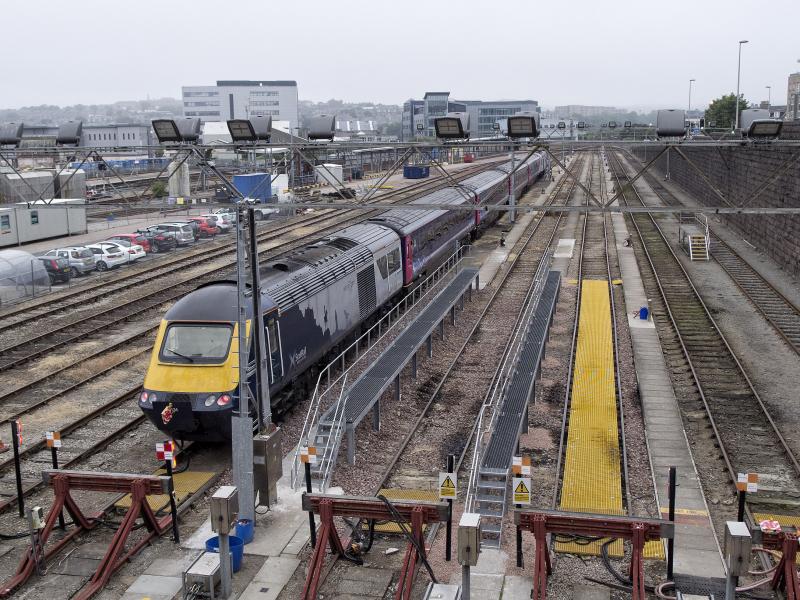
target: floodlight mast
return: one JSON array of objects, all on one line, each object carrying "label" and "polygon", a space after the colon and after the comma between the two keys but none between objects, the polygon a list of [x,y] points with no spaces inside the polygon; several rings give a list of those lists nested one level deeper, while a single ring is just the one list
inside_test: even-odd
[{"label": "floodlight mast", "polygon": [[515,167],[515,140],[522,138],[534,138],[538,136],[538,129],[535,116],[531,115],[514,115],[507,118],[507,134],[511,142],[510,147],[510,159],[511,169],[509,177],[509,206],[510,204],[509,221],[514,224],[516,215],[515,206],[515,177],[514,173]]}]

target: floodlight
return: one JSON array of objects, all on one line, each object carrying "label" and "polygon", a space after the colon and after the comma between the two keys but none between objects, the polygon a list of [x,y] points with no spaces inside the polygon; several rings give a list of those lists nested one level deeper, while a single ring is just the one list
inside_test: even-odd
[{"label": "floodlight", "polygon": [[269,141],[271,133],[271,116],[257,116],[250,119],[238,119],[228,120],[227,125],[233,142],[254,142],[260,140]]},{"label": "floodlight", "polygon": [[584,129],[585,127],[586,126],[584,121],[579,121],[577,124],[577,128],[580,129]]},{"label": "floodlight", "polygon": [[0,126],[0,146],[9,146],[18,147],[22,137],[24,127],[23,123],[16,124],[14,123],[10,123]]},{"label": "floodlight", "polygon": [[657,111],[656,128],[656,135],[659,137],[684,137],[686,125],[685,114],[683,110],[675,109],[665,109]]},{"label": "floodlight", "polygon": [[565,129],[566,127],[566,125],[564,121],[559,121],[557,125],[558,129]]},{"label": "floodlight", "polygon": [[631,121],[625,121],[624,123],[624,127],[627,128],[631,128],[632,126],[632,125]]},{"label": "floodlight", "polygon": [[507,120],[507,134],[509,138],[535,138],[539,135],[537,119],[534,115],[517,114],[513,116],[509,116]]},{"label": "floodlight", "polygon": [[200,136],[202,124],[199,118],[195,117],[189,117],[177,121],[176,123],[182,142],[197,142]]},{"label": "floodlight", "polygon": [[308,138],[311,140],[333,140],[335,129],[335,115],[320,115],[309,120],[308,127]]},{"label": "floodlight", "polygon": [[500,123],[496,121],[495,121],[492,126],[493,131],[500,131],[501,129]]},{"label": "floodlight", "polygon": [[82,134],[82,121],[70,121],[59,126],[58,132],[56,138],[56,145],[78,145],[80,142]]},{"label": "floodlight", "polygon": [[773,119],[758,119],[752,121],[747,132],[748,137],[753,138],[775,138],[779,136],[782,128],[782,121]]},{"label": "floodlight", "polygon": [[434,123],[437,137],[441,139],[460,139],[469,138],[469,114],[461,112],[453,112],[446,115],[448,116],[435,118]]},{"label": "floodlight", "polygon": [[152,121],[152,125],[159,143],[177,143],[181,141],[181,136],[175,121],[170,119],[158,119]]},{"label": "floodlight", "polygon": [[604,128],[608,127],[607,126],[607,123],[601,123],[601,127]]},{"label": "floodlight", "polygon": [[616,128],[617,126],[617,125],[616,121],[609,121],[608,123],[608,127],[611,128]]}]

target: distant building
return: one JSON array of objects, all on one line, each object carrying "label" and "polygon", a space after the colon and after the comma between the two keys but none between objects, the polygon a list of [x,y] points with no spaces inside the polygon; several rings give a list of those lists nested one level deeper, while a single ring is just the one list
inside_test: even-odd
[{"label": "distant building", "polygon": [[787,103],[785,115],[785,120],[800,120],[800,71],[789,75],[788,80],[787,99]]},{"label": "distant building", "polygon": [[625,111],[616,107],[602,106],[578,105],[565,105],[563,106],[556,106],[554,111],[559,118],[569,118],[578,116],[589,117],[594,117],[608,114],[619,113],[624,113]]},{"label": "distant building", "polygon": [[222,80],[211,86],[182,86],[183,114],[187,117],[198,117],[203,121],[226,121],[230,119],[245,119],[256,115],[270,116],[275,120],[289,121],[291,129],[299,127],[298,96],[297,81],[270,81]]},{"label": "distant building", "polygon": [[422,100],[409,99],[403,106],[401,141],[411,141],[421,132],[424,137],[435,137],[434,121],[438,117],[443,116],[450,112],[468,112],[470,119],[470,137],[486,137],[494,134],[494,123],[522,111],[539,112],[538,102],[534,100],[508,100],[496,101],[466,100],[450,100],[450,92],[427,92]]},{"label": "distant building", "polygon": [[[136,124],[113,124],[105,125],[83,124],[81,140],[79,145],[83,147],[141,147],[155,144],[155,139],[150,125]],[[22,140],[22,147],[42,145],[46,146],[53,145],[58,132],[58,126],[44,125],[32,125],[24,124]]]}]

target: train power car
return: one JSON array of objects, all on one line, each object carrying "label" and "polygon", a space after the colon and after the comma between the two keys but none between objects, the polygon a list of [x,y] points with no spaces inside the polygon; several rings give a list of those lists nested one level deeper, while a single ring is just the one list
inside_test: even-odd
[{"label": "train power car", "polygon": [[[414,209],[412,204],[407,208],[391,210],[369,221],[346,228],[267,263],[262,269],[262,306],[268,357],[271,402],[275,408],[291,404],[296,396],[306,396],[315,382],[315,365],[336,355],[338,348],[372,322],[415,281],[446,259],[479,225],[477,214],[484,210]],[[238,346],[236,283],[223,281],[203,285],[174,304],[164,316],[157,335],[138,404],[156,428],[179,440],[223,441],[231,438],[231,412],[238,407]],[[508,170],[492,169],[489,176],[479,174],[463,181],[460,190],[446,187],[414,201],[418,204],[459,205],[506,202]],[[515,190],[518,195],[546,169],[545,157],[537,152],[515,172]],[[251,353],[248,374],[255,373],[255,360]]]}]

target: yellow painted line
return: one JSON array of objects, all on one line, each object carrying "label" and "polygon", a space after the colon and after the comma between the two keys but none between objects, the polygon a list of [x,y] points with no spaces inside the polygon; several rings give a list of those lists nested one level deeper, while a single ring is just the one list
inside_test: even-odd
[{"label": "yellow painted line", "polygon": [[[754,518],[758,522],[765,520],[774,520],[779,522],[782,529],[786,527],[794,527],[800,529],[800,515],[795,516],[770,513],[753,513]],[[796,559],[795,563],[800,565],[800,553]]]},{"label": "yellow painted line", "polygon": [[[560,509],[566,511],[618,515],[623,514],[619,435],[618,430],[611,314],[607,280],[586,280],[582,283],[577,345],[573,377],[566,456],[561,494]],[[570,543],[556,543],[556,551],[580,554],[600,555],[602,540],[588,544]],[[609,548],[609,555],[618,557],[623,555],[623,543],[618,539]]]},{"label": "yellow painted line", "polygon": [[[704,510],[694,509],[686,509],[676,508],[674,513],[679,515],[696,516],[708,516],[708,512]],[[667,518],[669,511],[668,507],[661,507],[662,518]]]},{"label": "yellow painted line", "polygon": [[623,280],[621,279],[615,279],[610,282],[614,285],[621,285],[623,284]]},{"label": "yellow painted line", "polygon": [[[195,471],[188,471],[172,475],[175,489],[177,503],[179,504],[207,484],[212,478],[216,476],[215,472]],[[169,511],[169,496],[165,494],[163,495],[153,495],[147,496],[147,501],[153,511]],[[115,503],[115,508],[126,510],[131,507],[131,495],[127,494]],[[165,475],[164,470],[159,470],[154,475]]]}]

